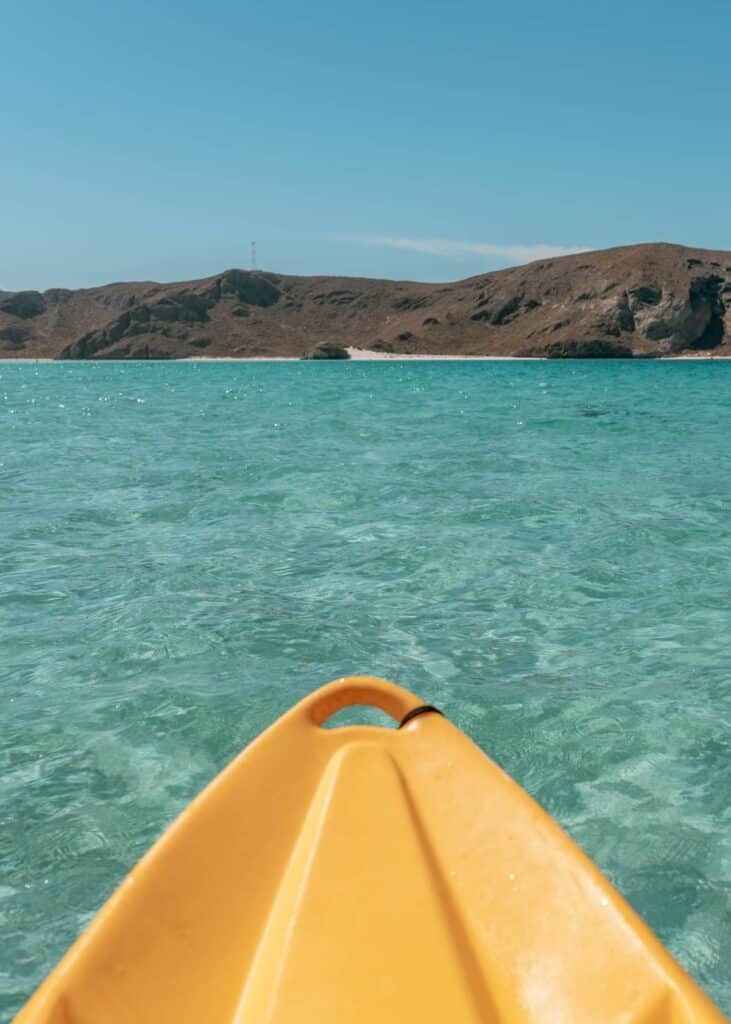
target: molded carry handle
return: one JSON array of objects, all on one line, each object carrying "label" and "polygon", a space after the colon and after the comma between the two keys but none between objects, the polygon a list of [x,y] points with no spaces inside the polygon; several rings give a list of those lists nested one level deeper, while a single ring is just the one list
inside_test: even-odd
[{"label": "molded carry handle", "polygon": [[365,705],[378,707],[400,723],[409,712],[423,705],[421,699],[412,693],[386,680],[368,676],[350,676],[338,679],[320,688],[303,700],[300,706],[310,721],[319,726],[334,714],[344,708],[353,705]]}]

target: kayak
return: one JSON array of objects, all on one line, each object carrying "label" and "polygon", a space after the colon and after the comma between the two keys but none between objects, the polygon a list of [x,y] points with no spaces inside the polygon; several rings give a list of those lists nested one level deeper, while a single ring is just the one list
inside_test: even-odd
[{"label": "kayak", "polygon": [[[16,1018],[17,1024],[459,1024],[683,1024],[726,1020],[577,846],[522,789],[438,711],[404,689],[373,677],[348,677],[316,690],[257,738],[190,805],[141,860]],[[366,726],[323,727],[332,715],[351,704],[378,707],[392,717],[397,728]]]}]

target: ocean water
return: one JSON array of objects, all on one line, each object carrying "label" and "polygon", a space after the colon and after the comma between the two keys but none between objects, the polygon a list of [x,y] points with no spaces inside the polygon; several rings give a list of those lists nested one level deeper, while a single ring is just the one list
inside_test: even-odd
[{"label": "ocean water", "polygon": [[9,1019],[160,831],[240,748],[309,689],[348,672],[390,676],[441,707],[550,811],[594,859],[724,1010],[731,1004],[731,363],[606,362],[512,363],[0,364],[0,766],[0,1019]]}]

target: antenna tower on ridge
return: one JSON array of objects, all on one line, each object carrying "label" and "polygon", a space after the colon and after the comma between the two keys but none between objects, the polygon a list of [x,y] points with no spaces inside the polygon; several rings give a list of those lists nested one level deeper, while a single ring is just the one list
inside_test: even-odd
[{"label": "antenna tower on ridge", "polygon": [[256,258],[256,241],[251,241],[251,270],[254,271],[257,269]]}]

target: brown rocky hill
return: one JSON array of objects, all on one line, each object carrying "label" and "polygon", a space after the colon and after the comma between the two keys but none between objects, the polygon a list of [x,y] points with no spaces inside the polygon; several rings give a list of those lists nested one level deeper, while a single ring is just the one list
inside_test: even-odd
[{"label": "brown rocky hill", "polygon": [[170,284],[147,282],[110,284],[96,289],[0,292],[0,356],[76,359],[184,358],[194,356],[301,356],[317,345],[330,344],[404,353],[573,357],[609,357],[668,355],[689,351],[711,351],[719,355],[731,354],[731,317],[727,336],[726,305],[731,302],[731,254],[660,243],[624,247],[544,260],[448,284],[430,284],[336,277],[297,277],[265,272],[229,271],[201,280]]}]

